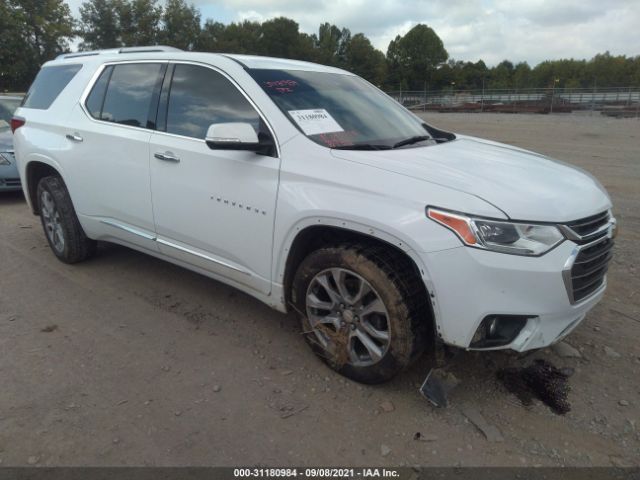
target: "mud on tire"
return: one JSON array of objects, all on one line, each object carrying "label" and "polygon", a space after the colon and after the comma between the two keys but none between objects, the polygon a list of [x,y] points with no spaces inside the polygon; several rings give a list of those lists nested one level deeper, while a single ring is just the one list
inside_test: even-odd
[{"label": "mud on tire", "polygon": [[[96,248],[96,241],[89,239],[84,232],[79,222],[66,187],[62,179],[57,176],[49,176],[41,179],[37,187],[37,193],[38,209],[47,240],[53,252],[57,258],[66,263],[73,264],[84,260],[94,255]],[[56,234],[52,233],[55,229]]]},{"label": "mud on tire", "polygon": [[[300,314],[304,336],[315,353],[332,368],[346,377],[362,383],[372,384],[385,382],[410,365],[423,351],[428,344],[429,332],[427,299],[419,277],[413,274],[412,265],[400,255],[384,247],[356,245],[340,245],[317,250],[308,255],[301,263],[294,277],[291,297],[296,310]],[[389,338],[382,356],[374,362],[361,364],[352,361],[346,353],[346,337],[335,337],[344,327],[329,326],[329,332],[323,324],[322,337],[328,339],[329,348],[320,341],[307,314],[309,289],[319,276],[337,269],[351,272],[368,283],[383,303],[386,311],[386,323],[380,327],[388,329]],[[337,313],[340,319],[346,314]],[[350,323],[346,326],[354,329]]]}]

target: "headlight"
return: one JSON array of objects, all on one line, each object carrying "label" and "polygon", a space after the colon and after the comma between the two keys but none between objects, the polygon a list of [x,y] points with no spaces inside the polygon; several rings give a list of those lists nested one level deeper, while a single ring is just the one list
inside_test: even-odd
[{"label": "headlight", "polygon": [[11,164],[11,160],[13,156],[13,154],[6,152],[2,153],[0,153],[0,165],[9,165]]},{"label": "headlight", "polygon": [[544,254],[563,241],[564,237],[557,227],[550,225],[533,224],[517,222],[510,222],[475,218],[460,214],[432,208],[427,208],[427,216],[438,223],[453,231],[462,241],[465,245],[498,252],[529,256],[538,256]]}]

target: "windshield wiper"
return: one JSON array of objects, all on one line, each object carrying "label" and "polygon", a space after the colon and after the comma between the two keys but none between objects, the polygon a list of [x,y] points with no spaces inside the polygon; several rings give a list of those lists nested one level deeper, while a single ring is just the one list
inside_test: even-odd
[{"label": "windshield wiper", "polygon": [[344,150],[388,150],[392,148],[391,146],[382,144],[373,144],[359,143],[361,144],[343,145],[332,147],[333,149]]},{"label": "windshield wiper", "polygon": [[401,141],[394,144],[392,148],[397,148],[408,145],[414,144],[422,141],[429,140],[432,138],[429,136],[414,136],[412,137],[411,137]]}]

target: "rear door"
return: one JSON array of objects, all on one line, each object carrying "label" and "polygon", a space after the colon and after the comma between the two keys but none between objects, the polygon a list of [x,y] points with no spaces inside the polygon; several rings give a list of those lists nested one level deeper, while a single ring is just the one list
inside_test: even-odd
[{"label": "rear door", "polygon": [[158,250],[154,241],[154,224],[151,200],[149,163],[149,143],[154,125],[148,118],[155,118],[160,87],[167,64],[162,62],[136,62],[107,65],[101,69],[93,86],[85,99],[76,106],[69,120],[66,141],[69,175],[73,183],[74,203],[83,222],[93,222],[91,230],[105,232],[101,237],[108,238],[112,235],[117,239],[153,250]]},{"label": "rear door", "polygon": [[158,116],[158,131],[152,134],[150,155],[151,185],[158,247],[163,253],[224,278],[250,287],[263,293],[270,292],[272,241],[280,163],[277,154],[267,156],[248,151],[212,150],[205,143],[207,128],[214,123],[237,122],[250,123],[256,131],[272,135],[263,117],[233,81],[220,71],[204,65],[177,63],[169,68],[162,92]]}]

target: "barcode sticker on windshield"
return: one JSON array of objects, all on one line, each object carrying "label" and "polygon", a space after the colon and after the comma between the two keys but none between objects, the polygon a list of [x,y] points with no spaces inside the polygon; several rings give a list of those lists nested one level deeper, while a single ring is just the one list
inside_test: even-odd
[{"label": "barcode sticker on windshield", "polygon": [[342,132],[343,129],[325,109],[308,109],[306,110],[292,110],[288,112],[306,135],[312,135],[335,132]]}]

